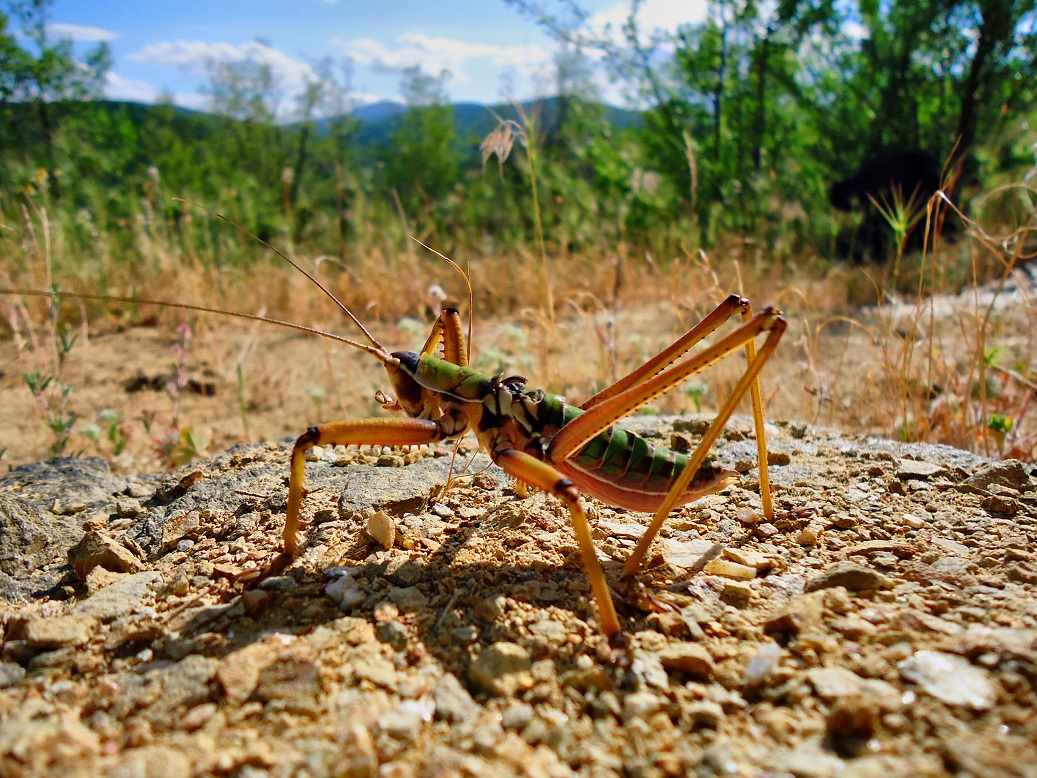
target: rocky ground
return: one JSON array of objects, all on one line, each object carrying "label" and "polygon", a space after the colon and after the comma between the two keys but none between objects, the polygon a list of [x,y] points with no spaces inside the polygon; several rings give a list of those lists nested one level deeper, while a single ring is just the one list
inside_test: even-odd
[{"label": "rocky ground", "polygon": [[[793,425],[771,427],[771,460],[778,515],[761,517],[750,425],[736,421],[718,447],[717,458],[743,472],[743,483],[673,514],[641,579],[664,609],[646,613],[618,594],[626,630],[612,645],[600,635],[565,509],[541,495],[520,500],[500,471],[479,458],[442,494],[450,459],[445,452],[384,453],[326,450],[309,467],[303,554],[283,573],[246,589],[239,579],[277,553],[285,508],[288,448],[283,444],[241,446],[168,475],[114,475],[100,459],[63,459],[21,466],[0,478],[0,776],[522,775],[939,776],[1037,776],[1037,554],[1037,482],[1020,462],[992,462],[951,448],[898,444]],[[618,592],[620,562],[644,530],[645,517],[594,503],[591,509],[599,553]],[[642,419],[632,425],[666,442],[672,420]],[[678,419],[678,437],[696,434],[701,424]]]}]

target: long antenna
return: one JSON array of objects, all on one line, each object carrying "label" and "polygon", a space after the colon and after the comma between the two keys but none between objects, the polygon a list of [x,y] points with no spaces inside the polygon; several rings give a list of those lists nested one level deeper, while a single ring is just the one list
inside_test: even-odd
[{"label": "long antenna", "polygon": [[76,292],[28,290],[9,288],[0,288],[0,294],[50,298],[55,297],[112,302],[154,305],[221,315],[273,324],[326,338],[349,345],[374,356],[384,363],[389,357],[387,350],[375,341],[374,347],[332,333],[279,319],[189,304],[143,298],[115,296]]},{"label": "long antenna", "polygon": [[469,316],[467,342],[467,360],[471,363],[471,357],[473,326],[474,296],[472,284],[471,285],[469,274],[454,261],[437,250],[430,247],[417,238],[412,235],[410,238],[427,250],[435,254],[453,267],[463,278],[467,286],[469,299]]},{"label": "long antenna", "polygon": [[386,353],[386,349],[378,342],[359,319],[326,287],[310,273],[281,251],[267,241],[259,237],[242,225],[214,210],[208,207],[183,198],[175,197],[174,200],[205,211],[231,225],[287,262],[307,278],[331,299],[354,323],[363,333],[372,345]]}]

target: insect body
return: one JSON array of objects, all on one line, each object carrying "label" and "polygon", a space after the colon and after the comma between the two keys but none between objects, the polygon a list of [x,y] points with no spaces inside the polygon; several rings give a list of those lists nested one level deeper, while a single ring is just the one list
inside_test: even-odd
[{"label": "insect body", "polygon": [[[761,490],[765,513],[771,512],[758,373],[777,345],[786,324],[779,311],[770,308],[752,316],[747,299],[732,295],[683,338],[622,380],[577,407],[566,404],[562,397],[526,388],[522,377],[487,376],[470,368],[457,310],[448,308],[441,314],[421,352],[389,352],[364,330],[371,345],[353,344],[383,362],[397,397],[382,399],[385,408],[406,412],[406,417],[346,421],[311,427],[297,441],[293,449],[284,542],[286,555],[296,553],[306,454],[315,445],[421,445],[453,439],[473,430],[481,446],[508,474],[559,499],[567,506],[598,610],[602,630],[610,637],[620,631],[620,624],[593,544],[581,491],[624,508],[655,512],[654,520],[623,568],[627,576],[636,572],[650,544],[673,508],[721,489],[737,480],[737,474],[706,463],[706,455],[740,400],[748,392],[752,397],[759,451]],[[637,435],[613,426],[615,422],[705,367],[739,348],[747,349],[747,369],[696,450],[689,456],[653,445]],[[692,347],[737,313],[745,320],[739,328],[689,359],[678,361]],[[757,353],[755,338],[764,332],[768,336]]]},{"label": "insect body", "polygon": [[[338,304],[369,341],[364,343],[288,323],[237,313],[230,315],[268,321],[330,337],[371,355],[384,364],[396,396],[378,395],[384,407],[405,416],[334,422],[308,428],[293,446],[282,554],[259,575],[285,567],[297,552],[307,453],[314,445],[352,445],[413,446],[456,439],[471,430],[495,463],[517,480],[551,494],[566,505],[596,604],[601,628],[610,638],[622,629],[592,539],[581,493],[621,507],[655,514],[649,526],[623,567],[624,575],[634,575],[670,512],[676,507],[724,488],[738,479],[737,474],[706,462],[707,454],[744,395],[751,396],[758,450],[760,491],[764,514],[772,516],[759,372],[774,351],[787,324],[779,311],[771,307],[753,315],[748,300],[733,294],[690,331],[629,375],[577,406],[566,404],[562,397],[526,388],[525,378],[484,375],[468,366],[468,349],[456,308],[442,311],[420,353],[386,350],[345,306]],[[617,421],[739,348],[746,351],[747,367],[695,450],[688,455],[672,451],[615,426]],[[685,354],[735,315],[743,319],[739,327],[687,358]],[[53,293],[0,289],[0,293],[49,296]],[[134,300],[197,310],[212,309],[158,301]],[[319,282],[282,254],[277,252],[330,295]],[[96,295],[69,295],[82,298],[113,299]],[[757,352],[756,339],[766,335]]]}]

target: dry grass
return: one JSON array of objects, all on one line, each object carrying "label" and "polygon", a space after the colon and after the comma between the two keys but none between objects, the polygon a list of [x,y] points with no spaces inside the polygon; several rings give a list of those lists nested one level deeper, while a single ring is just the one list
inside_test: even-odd
[{"label": "dry grass", "polygon": [[[775,266],[755,242],[732,237],[708,253],[690,248],[674,258],[639,255],[622,246],[595,254],[552,255],[549,295],[543,291],[545,262],[538,251],[498,256],[462,250],[452,258],[471,272],[474,287],[475,361],[480,368],[521,373],[537,386],[575,398],[589,396],[671,342],[732,291],[785,310],[791,328],[763,377],[770,418],[823,423],[851,432],[948,443],[988,454],[1037,458],[1037,429],[1032,418],[1035,300],[1026,288],[1008,293],[1013,272],[1034,254],[1034,223],[1029,189],[1008,188],[990,194],[975,210],[999,217],[972,223],[954,243],[945,239],[888,267],[833,266],[814,253],[794,265]],[[117,385],[86,391],[105,382],[87,360],[108,360],[101,372],[114,379],[127,355],[103,355],[102,337],[143,326],[154,328],[157,354],[129,360],[169,366],[175,327],[188,317],[196,335],[189,366],[214,374],[220,398],[193,398],[183,403],[179,424],[187,428],[214,427],[214,447],[245,438],[281,437],[320,419],[371,413],[378,374],[374,367],[325,343],[301,347],[298,337],[223,319],[153,306],[80,301],[55,309],[82,334],[68,378],[76,411],[86,421],[112,406],[126,424],[141,412]],[[263,315],[350,334],[337,309],[307,279],[229,228],[217,233],[221,262],[204,261],[142,223],[135,226],[136,263],[116,262],[102,246],[78,261],[42,212],[26,215],[17,244],[8,236],[0,283],[8,287],[86,292],[181,302]],[[468,311],[464,280],[442,260],[416,246],[399,253],[373,251],[361,257],[293,256],[394,348],[417,348],[443,299]],[[8,397],[27,392],[20,376],[54,354],[55,321],[48,300],[0,296],[0,310],[14,338],[3,344],[3,389]],[[648,411],[675,412],[715,407],[736,380],[742,364],[733,357],[664,398]],[[10,463],[45,454],[47,431],[21,418],[3,431]],[[80,436],[68,449],[88,452],[101,446]],[[147,458],[147,437],[127,449]],[[1009,199],[1014,209],[995,205]]]}]

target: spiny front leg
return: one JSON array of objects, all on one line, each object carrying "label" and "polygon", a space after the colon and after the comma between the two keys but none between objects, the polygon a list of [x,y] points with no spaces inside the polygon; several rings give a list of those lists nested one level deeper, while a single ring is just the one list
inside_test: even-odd
[{"label": "spiny front leg", "polygon": [[310,427],[296,442],[292,452],[287,512],[283,537],[283,552],[289,558],[299,550],[297,537],[304,485],[306,453],[315,445],[370,445],[397,446],[418,445],[435,443],[457,434],[451,426],[453,420],[448,416],[439,422],[416,418],[398,418],[372,419],[338,422]]},{"label": "spiny front leg", "polygon": [[602,631],[610,638],[619,632],[621,628],[602,568],[595,549],[581,496],[572,481],[550,465],[526,453],[509,448],[493,451],[493,460],[509,474],[523,482],[552,495],[564,503],[569,510],[574,531],[598,611]]}]

